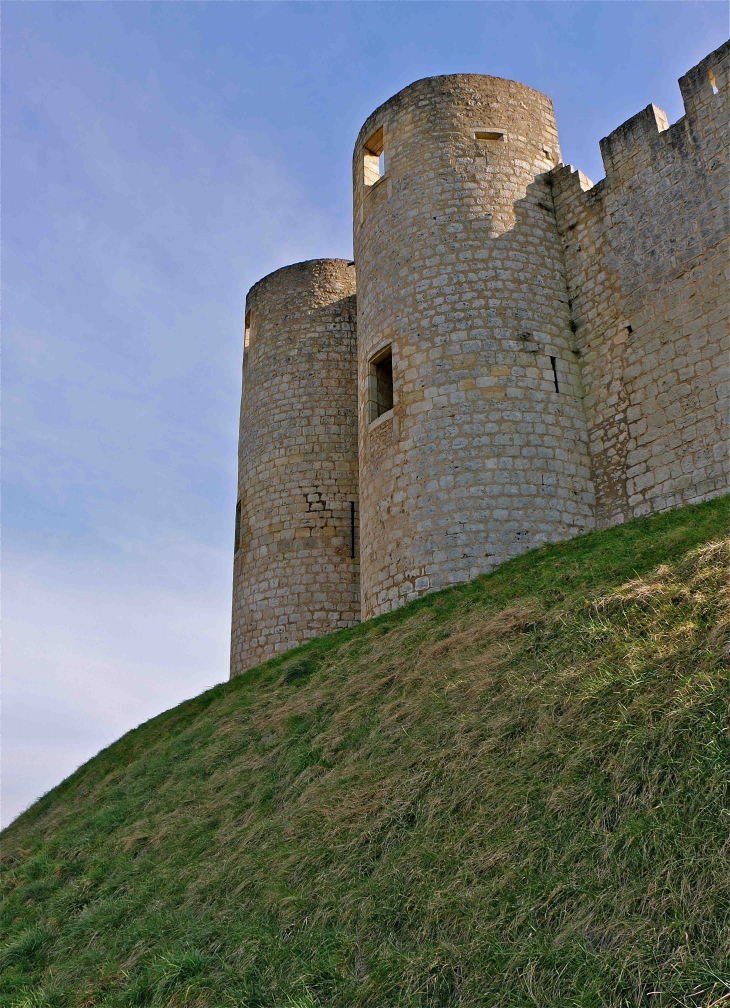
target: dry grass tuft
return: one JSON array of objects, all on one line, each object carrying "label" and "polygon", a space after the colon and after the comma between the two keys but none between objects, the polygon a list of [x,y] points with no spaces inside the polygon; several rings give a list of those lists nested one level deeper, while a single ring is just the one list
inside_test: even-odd
[{"label": "dry grass tuft", "polygon": [[500,645],[502,639],[519,631],[533,628],[542,617],[538,603],[520,602],[495,613],[468,615],[464,615],[452,634],[445,639],[432,642],[424,642],[419,649],[418,656],[421,661],[428,662],[450,653],[468,651],[475,647],[479,649],[492,648]]}]

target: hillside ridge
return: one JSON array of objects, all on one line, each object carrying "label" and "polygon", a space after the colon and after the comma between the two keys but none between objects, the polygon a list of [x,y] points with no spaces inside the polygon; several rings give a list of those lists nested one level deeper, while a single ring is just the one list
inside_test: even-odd
[{"label": "hillside ridge", "polygon": [[106,748],[3,831],[3,923],[0,950],[0,1005],[75,1008],[150,1006],[293,1008],[484,1006],[703,1006],[722,1003],[730,992],[730,883],[727,872],[730,747],[728,740],[728,497],[724,497],[535,550],[470,583],[424,597],[408,606],[289,652],[154,718]]}]

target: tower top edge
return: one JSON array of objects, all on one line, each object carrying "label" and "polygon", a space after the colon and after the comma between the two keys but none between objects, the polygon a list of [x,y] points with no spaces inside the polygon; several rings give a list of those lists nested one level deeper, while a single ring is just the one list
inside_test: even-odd
[{"label": "tower top edge", "polygon": [[373,121],[382,116],[386,109],[392,104],[400,104],[410,91],[423,90],[430,85],[439,89],[447,89],[449,84],[488,83],[495,92],[519,91],[526,95],[531,95],[542,102],[547,102],[552,109],[552,102],[549,96],[521,82],[506,78],[476,73],[457,73],[431,76],[420,78],[401,89],[377,107],[368,117],[358,135],[358,143],[363,133],[372,128]]},{"label": "tower top edge", "polygon": [[294,281],[296,277],[313,276],[319,275],[321,277],[329,273],[341,273],[344,268],[354,270],[354,261],[340,258],[316,258],[318,259],[305,260],[281,267],[262,277],[251,286],[246,296],[247,301],[263,286],[273,281],[285,279],[289,277]]}]

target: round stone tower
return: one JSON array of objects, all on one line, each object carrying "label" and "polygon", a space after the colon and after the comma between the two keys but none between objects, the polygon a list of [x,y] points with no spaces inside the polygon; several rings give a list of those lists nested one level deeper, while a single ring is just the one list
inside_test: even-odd
[{"label": "round stone tower", "polygon": [[359,619],[358,562],[356,558],[357,486],[357,413],[355,269],[351,261],[323,259],[295,264],[273,272],[254,285],[247,296],[234,564],[231,665],[232,677],[276,653],[351,624]]},{"label": "round stone tower", "polygon": [[435,588],[473,578],[498,563],[543,542],[565,539],[592,526],[592,503],[586,430],[561,252],[547,173],[561,159],[551,100],[520,83],[488,76],[465,74],[427,78],[410,85],[377,109],[362,127],[354,152],[354,242],[358,292],[362,616],[371,617]]}]

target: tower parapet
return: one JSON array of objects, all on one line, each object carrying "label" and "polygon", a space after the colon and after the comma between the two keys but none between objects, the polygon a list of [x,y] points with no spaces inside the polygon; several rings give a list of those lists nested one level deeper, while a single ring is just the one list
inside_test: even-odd
[{"label": "tower parapet", "polygon": [[247,296],[239,452],[239,482],[235,539],[231,665],[232,675],[307,640],[353,624],[359,619],[358,562],[354,555],[357,490],[356,315],[354,264],[333,258],[302,262],[276,271],[255,284]]}]

